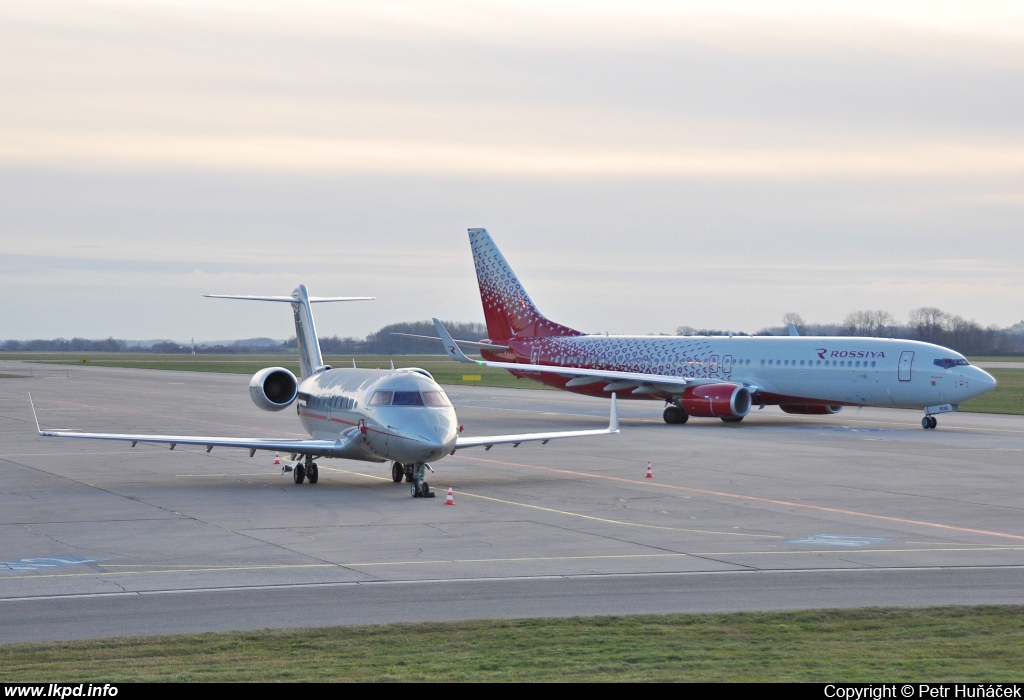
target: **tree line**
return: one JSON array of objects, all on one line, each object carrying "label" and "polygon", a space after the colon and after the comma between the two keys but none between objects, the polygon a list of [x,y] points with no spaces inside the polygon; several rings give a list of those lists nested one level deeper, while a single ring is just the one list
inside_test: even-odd
[{"label": "tree line", "polygon": [[[799,313],[791,312],[782,317],[783,326],[762,328],[754,335],[788,335],[790,324],[796,327],[800,335],[894,338],[916,340],[948,347],[966,355],[1008,355],[1024,353],[1024,321],[1009,328],[1001,328],[994,325],[983,327],[975,321],[951,314],[935,307],[921,307],[910,312],[906,323],[899,323],[890,312],[882,310],[862,310],[849,313],[841,323],[806,323]],[[687,326],[677,328],[677,335],[726,335],[722,331],[705,329],[697,330]]]},{"label": "tree line", "polygon": [[[1008,355],[1024,353],[1024,322],[1005,330],[996,326],[982,327],[976,322],[932,307],[922,307],[911,312],[906,323],[901,324],[886,310],[867,310],[850,312],[841,323],[808,323],[796,312],[783,315],[783,325],[761,329],[754,335],[787,335],[789,324],[795,325],[800,335],[879,337],[919,340],[948,347],[968,355]],[[443,354],[443,349],[438,341],[407,337],[399,333],[435,337],[436,332],[431,321],[390,324],[364,338],[330,336],[319,339],[324,354]],[[143,352],[165,354],[187,354],[193,351],[193,345],[166,341],[143,347],[119,339],[92,340],[80,338],[52,340],[6,341],[0,344],[0,352]],[[194,347],[196,354],[257,354],[292,353],[296,351],[296,339],[292,338],[282,343],[263,338],[237,341],[227,345],[198,344]],[[476,340],[488,337],[485,324],[444,321],[445,325],[455,338]],[[676,335],[728,335],[731,331],[681,326],[676,329]]]},{"label": "tree line", "polygon": [[[263,338],[224,344],[197,344],[162,341],[144,347],[119,339],[92,340],[83,338],[17,341],[11,340],[0,343],[0,352],[126,352],[164,354],[190,354],[194,350],[196,354],[267,354],[296,352],[296,341],[294,337],[282,343]],[[396,333],[430,336],[437,336],[432,321],[390,324],[364,338],[329,336],[319,338],[323,354],[444,354],[441,342],[403,336]],[[488,337],[485,324],[444,321],[445,325],[455,338],[474,340]]]}]

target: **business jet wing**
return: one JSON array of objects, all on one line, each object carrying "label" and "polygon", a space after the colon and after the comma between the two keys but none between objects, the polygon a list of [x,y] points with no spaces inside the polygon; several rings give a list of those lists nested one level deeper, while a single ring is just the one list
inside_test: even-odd
[{"label": "business jet wing", "polygon": [[[576,378],[608,381],[610,386],[618,382],[630,383],[617,388],[622,389],[643,387],[647,393],[658,393],[679,394],[688,386],[723,383],[721,378],[703,378],[674,376],[612,370],[604,370],[585,368],[474,360],[464,354],[441,323],[435,318],[434,323],[444,343],[447,354],[456,361],[489,367],[521,372],[547,373]],[[757,387],[751,387],[750,391],[755,391]]]},{"label": "business jet wing", "polygon": [[120,441],[132,443],[133,448],[137,443],[168,444],[172,450],[178,445],[192,445],[205,446],[208,452],[214,447],[248,448],[252,457],[259,450],[322,456],[344,456],[346,449],[358,434],[358,428],[352,428],[336,440],[296,439],[261,439],[201,436],[140,434],[94,433],[63,430],[55,430],[43,431],[40,427],[34,406],[30,395],[30,399],[38,435],[46,437],[71,438]]},{"label": "business jet wing", "polygon": [[613,392],[608,427],[604,429],[538,433],[529,433],[510,435],[471,437],[458,437],[453,453],[460,449],[483,446],[488,450],[496,444],[511,444],[515,447],[524,442],[532,442],[539,441],[545,444],[549,441],[555,439],[594,436],[614,434],[619,433],[619,425],[616,393]]}]

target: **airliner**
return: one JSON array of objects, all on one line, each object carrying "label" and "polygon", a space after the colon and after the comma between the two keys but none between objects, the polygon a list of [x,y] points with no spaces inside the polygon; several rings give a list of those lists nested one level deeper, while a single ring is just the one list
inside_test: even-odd
[{"label": "airliner", "polygon": [[285,471],[291,470],[294,482],[317,484],[319,477],[316,458],[337,458],[381,463],[392,460],[392,480],[397,483],[406,478],[412,497],[433,497],[425,477],[431,463],[461,449],[509,444],[515,447],[524,442],[546,442],[557,439],[610,435],[619,431],[617,407],[614,395],[607,429],[462,437],[455,409],[444,391],[426,370],[414,368],[379,370],[352,368],[334,368],[324,363],[311,310],[311,303],[361,300],[371,297],[309,297],[306,287],[300,284],[290,296],[204,295],[208,297],[290,303],[294,315],[301,379],[284,367],[268,367],[254,374],[248,387],[253,402],[262,410],[276,412],[293,405],[310,439],[274,439],[141,434],[90,433],[61,430],[42,430],[32,404],[38,434],[45,437],[108,440],[156,444],[205,446],[208,453],[215,447],[248,448],[251,458],[257,450],[291,453],[291,464],[285,466]]},{"label": "airliner", "polygon": [[[552,321],[542,315],[485,228],[472,228],[469,235],[489,338],[478,341],[454,340],[435,318],[435,326],[449,356],[458,361],[508,370],[515,375],[580,394],[665,401],[663,420],[671,424],[685,424],[690,417],[719,418],[726,423],[740,423],[754,406],[778,405],[785,413],[809,415],[835,414],[845,406],[870,406],[923,409],[922,428],[935,429],[938,415],[958,410],[960,404],[995,388],[994,378],[951,349],[918,341],[859,337],[814,337],[788,336],[624,336],[587,334]],[[460,346],[479,351],[483,361],[467,358]]]}]

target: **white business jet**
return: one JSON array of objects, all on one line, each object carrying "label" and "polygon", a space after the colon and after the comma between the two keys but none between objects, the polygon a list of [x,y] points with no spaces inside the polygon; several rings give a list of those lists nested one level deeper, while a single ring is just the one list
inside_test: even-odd
[{"label": "white business jet", "polygon": [[392,478],[396,482],[407,479],[413,497],[432,497],[425,475],[430,463],[461,449],[528,442],[615,434],[619,430],[616,400],[611,403],[609,426],[603,429],[474,437],[460,437],[456,412],[445,393],[426,370],[414,368],[379,370],[331,367],[324,364],[312,316],[310,303],[358,300],[369,297],[309,297],[305,285],[299,285],[289,297],[214,295],[208,297],[291,303],[294,316],[302,379],[283,367],[269,367],[254,374],[249,385],[252,401],[265,411],[281,411],[295,403],[297,414],[311,439],[266,439],[173,435],[90,433],[59,430],[42,430],[36,417],[38,435],[49,437],[110,440],[140,443],[205,446],[208,453],[215,447],[247,448],[252,456],[259,450],[291,453],[294,483],[318,483],[317,458],[337,458],[375,462],[392,461]]}]

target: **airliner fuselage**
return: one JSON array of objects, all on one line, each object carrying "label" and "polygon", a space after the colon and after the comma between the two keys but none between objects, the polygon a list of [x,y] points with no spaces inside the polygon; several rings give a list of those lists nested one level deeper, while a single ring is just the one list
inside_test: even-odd
[{"label": "airliner fuselage", "polygon": [[[752,387],[754,404],[847,405],[868,405],[912,408],[961,403],[992,389],[995,382],[985,371],[971,365],[960,353],[936,345],[906,340],[844,337],[686,336],[681,337],[580,335],[505,339],[508,350],[499,353],[482,350],[483,358],[490,360],[710,379]],[[515,372],[521,376],[582,394],[607,397],[608,380],[585,383],[552,373]],[[621,398],[666,399],[665,395],[634,381],[632,391],[623,384],[613,387]]]}]

